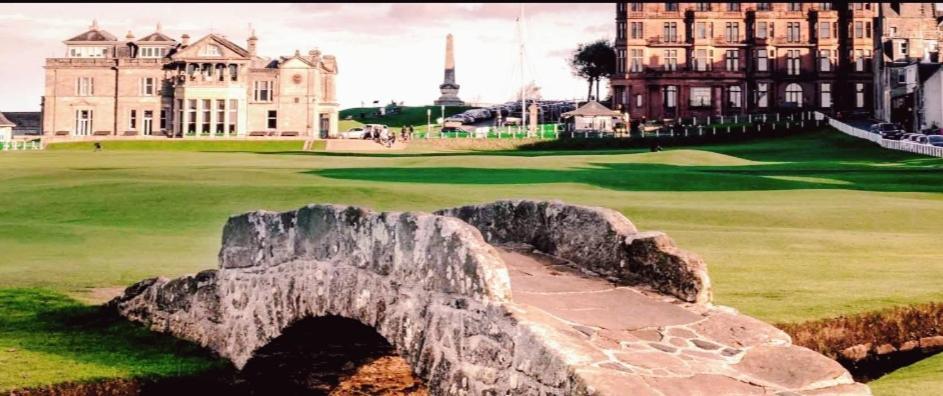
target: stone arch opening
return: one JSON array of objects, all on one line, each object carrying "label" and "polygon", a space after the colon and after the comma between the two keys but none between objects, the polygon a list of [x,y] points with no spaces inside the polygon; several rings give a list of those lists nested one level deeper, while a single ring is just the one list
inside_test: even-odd
[{"label": "stone arch opening", "polygon": [[408,362],[398,354],[393,346],[373,328],[356,320],[333,315],[303,318],[287,326],[279,336],[257,350],[243,368],[240,375],[252,389],[271,394],[291,395],[308,394],[338,395],[343,394],[375,394],[428,395],[425,385],[413,374]]}]

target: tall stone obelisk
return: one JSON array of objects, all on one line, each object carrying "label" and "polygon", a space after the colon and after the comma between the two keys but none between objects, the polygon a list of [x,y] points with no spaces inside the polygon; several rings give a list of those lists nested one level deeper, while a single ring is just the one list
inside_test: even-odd
[{"label": "tall stone obelisk", "polygon": [[445,62],[444,79],[443,83],[439,86],[441,95],[434,103],[436,105],[463,106],[464,102],[457,96],[460,86],[455,81],[455,66],[454,57],[453,38],[452,34],[448,34],[446,38],[446,47]]}]

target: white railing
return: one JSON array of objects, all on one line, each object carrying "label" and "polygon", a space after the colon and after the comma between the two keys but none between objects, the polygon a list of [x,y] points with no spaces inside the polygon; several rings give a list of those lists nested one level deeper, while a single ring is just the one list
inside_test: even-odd
[{"label": "white railing", "polygon": [[0,150],[5,151],[32,150],[40,150],[43,148],[41,142],[33,140],[35,141],[10,141],[0,142]]},{"label": "white railing", "polygon": [[[872,133],[863,129],[846,124],[831,118],[827,118],[830,126],[846,134],[873,142],[885,148],[909,152],[928,156],[943,157],[943,147],[928,145],[907,141],[883,139],[880,134]],[[825,117],[822,113],[816,112],[816,118]]]}]

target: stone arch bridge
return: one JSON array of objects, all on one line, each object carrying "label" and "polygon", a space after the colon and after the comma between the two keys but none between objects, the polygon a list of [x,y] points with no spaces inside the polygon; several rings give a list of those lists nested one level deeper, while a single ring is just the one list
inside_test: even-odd
[{"label": "stone arch bridge", "polygon": [[866,385],[857,384],[839,364],[810,350],[792,345],[789,337],[772,326],[711,303],[710,283],[704,262],[676,248],[667,236],[658,232],[640,232],[620,213],[607,209],[568,205],[560,202],[500,201],[427,213],[373,212],[355,207],[312,205],[284,213],[256,212],[231,217],[224,228],[218,268],[171,280],[156,277],[133,285],[111,303],[126,318],[207,347],[241,368],[257,351],[293,323],[303,318],[335,315],[359,321],[385,337],[435,395],[572,395],[871,394]]}]

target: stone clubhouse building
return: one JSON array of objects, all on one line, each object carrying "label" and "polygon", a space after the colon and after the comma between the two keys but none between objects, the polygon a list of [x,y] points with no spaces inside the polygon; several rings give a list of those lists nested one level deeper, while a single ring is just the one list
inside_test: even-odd
[{"label": "stone clubhouse building", "polygon": [[42,125],[45,137],[67,138],[118,136],[151,136],[204,137],[289,136],[325,138],[337,135],[339,106],[336,99],[335,84],[337,65],[334,55],[323,55],[317,50],[271,59],[256,55],[258,39],[252,32],[244,48],[217,34],[210,34],[192,42],[186,33],[178,41],[164,34],[159,24],[154,32],[138,39],[129,31],[123,41],[93,23],[89,30],[65,41],[66,51],[63,57],[47,59],[45,67],[45,89],[42,101]]}]

